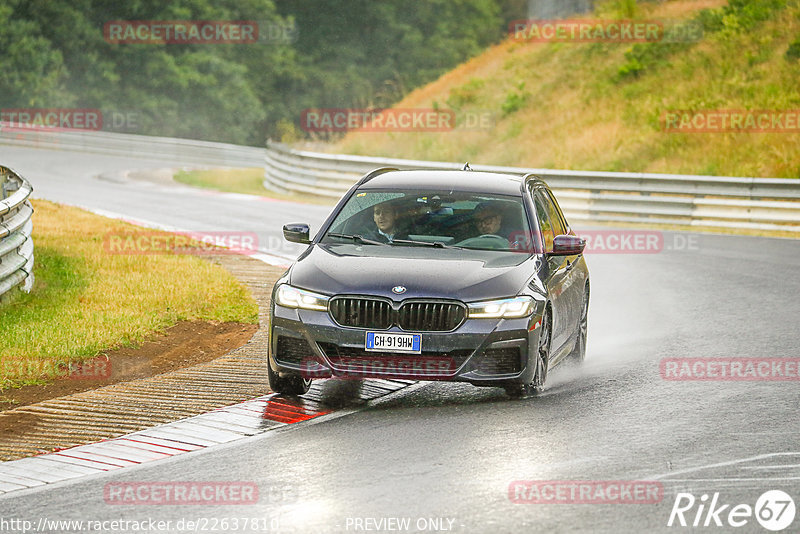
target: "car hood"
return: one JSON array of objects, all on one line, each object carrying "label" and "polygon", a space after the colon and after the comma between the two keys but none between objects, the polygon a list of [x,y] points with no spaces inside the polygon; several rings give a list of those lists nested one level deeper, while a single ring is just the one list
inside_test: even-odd
[{"label": "car hood", "polygon": [[[471,301],[516,295],[535,272],[537,257],[525,253],[413,247],[338,244],[334,245],[313,245],[292,265],[289,282],[294,286],[329,295],[342,294],[365,294],[383,296],[397,300],[411,298],[445,298]],[[401,285],[407,289],[402,295],[394,294],[391,289]]]}]

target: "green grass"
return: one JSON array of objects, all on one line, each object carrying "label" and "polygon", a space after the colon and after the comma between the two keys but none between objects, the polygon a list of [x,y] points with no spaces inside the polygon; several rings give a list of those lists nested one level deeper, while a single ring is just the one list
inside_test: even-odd
[{"label": "green grass", "polygon": [[75,208],[38,200],[34,202],[35,284],[30,294],[17,294],[0,308],[0,388],[44,383],[56,377],[69,363],[92,358],[102,351],[121,346],[135,346],[182,320],[258,323],[258,307],[248,290],[222,267],[194,256],[169,253],[126,255],[108,253],[104,240],[110,234],[153,233],[122,222],[106,219]]},{"label": "green grass", "polygon": [[263,187],[264,173],[264,168],[243,168],[241,169],[223,169],[180,171],[173,176],[175,181],[196,187],[228,192],[247,194],[297,202],[320,204],[333,204],[335,200],[310,195],[288,194],[282,194],[267,190]]},{"label": "green grass", "polygon": [[669,110],[798,110],[800,105],[800,0],[692,0],[656,2],[608,0],[596,3],[596,13],[586,18],[629,18],[666,20],[702,31],[689,34],[700,38],[683,42],[623,43],[534,43],[506,41],[410,94],[396,108],[425,108],[442,101],[459,112],[492,113],[498,118],[490,128],[408,133],[352,132],[330,148],[331,152],[443,161],[468,161],[479,164],[576,169],[795,178],[800,176],[800,133],[672,133],[664,131],[661,118]]},{"label": "green grass", "polygon": [[180,171],[174,175],[174,180],[192,186],[223,191],[240,193],[261,196],[271,195],[271,192],[262,187],[264,168],[247,168],[245,169],[224,169]]}]

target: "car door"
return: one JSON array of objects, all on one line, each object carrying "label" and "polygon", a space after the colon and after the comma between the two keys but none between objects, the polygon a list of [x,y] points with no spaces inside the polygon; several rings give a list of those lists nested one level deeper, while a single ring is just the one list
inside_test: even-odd
[{"label": "car door", "polygon": [[[583,301],[583,285],[580,270],[575,267],[581,255],[561,256],[564,261],[563,266],[565,273],[563,284],[562,302],[564,311],[565,329],[565,343],[574,338],[579,324],[579,318]],[[542,192],[548,202],[548,211],[554,230],[555,235],[568,235],[570,230],[553,194],[550,190],[543,189]]]},{"label": "car door", "polygon": [[562,256],[555,256],[551,254],[553,247],[553,241],[556,234],[548,205],[549,201],[542,188],[537,188],[534,192],[533,198],[543,250],[545,254],[546,269],[544,270],[547,274],[543,282],[546,287],[551,300],[552,312],[552,337],[551,354],[556,355],[568,338],[568,324],[566,315],[568,311],[568,296],[564,295],[566,289],[565,282],[567,271],[566,258]]}]

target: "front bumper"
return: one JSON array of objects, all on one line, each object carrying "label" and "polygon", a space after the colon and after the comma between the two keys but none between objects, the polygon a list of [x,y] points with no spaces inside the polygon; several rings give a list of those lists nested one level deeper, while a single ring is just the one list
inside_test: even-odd
[{"label": "front bumper", "polygon": [[[368,329],[343,327],[334,323],[327,312],[285,308],[273,305],[269,345],[269,366],[279,374],[301,374],[307,378],[349,377],[354,378],[394,378],[420,380],[439,380],[468,382],[477,385],[501,385],[505,382],[531,381],[533,370],[529,362],[529,347],[538,347],[541,313],[519,319],[467,319],[453,332],[412,332],[422,334],[422,354],[408,354],[365,351],[365,336]],[[380,332],[407,333],[396,327]]]}]

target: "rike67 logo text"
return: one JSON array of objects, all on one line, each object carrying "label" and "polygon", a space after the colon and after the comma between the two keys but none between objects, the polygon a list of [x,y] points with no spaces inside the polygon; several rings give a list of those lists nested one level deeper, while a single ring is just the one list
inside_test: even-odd
[{"label": "rike67 logo text", "polygon": [[765,529],[775,532],[784,530],[792,524],[795,518],[796,508],[793,499],[786,493],[780,490],[770,490],[762,494],[756,501],[754,506],[747,504],[735,504],[725,503],[720,497],[720,492],[715,492],[711,497],[707,494],[702,494],[698,500],[693,494],[681,492],[677,494],[666,526],[694,527],[732,527],[736,528],[751,525],[753,517]]}]

